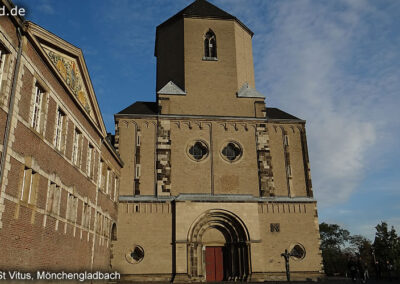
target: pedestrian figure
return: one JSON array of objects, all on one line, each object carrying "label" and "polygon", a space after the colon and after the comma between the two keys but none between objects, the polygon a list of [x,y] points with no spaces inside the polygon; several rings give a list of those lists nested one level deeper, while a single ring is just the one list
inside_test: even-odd
[{"label": "pedestrian figure", "polygon": [[361,280],[362,283],[366,283],[369,278],[369,275],[367,263],[363,262],[359,263],[361,264],[360,272]]},{"label": "pedestrian figure", "polygon": [[357,278],[357,269],[356,265],[357,266],[354,259],[351,257],[348,262],[348,267],[350,274],[350,276],[353,282],[356,282]]},{"label": "pedestrian figure", "polygon": [[381,270],[379,261],[377,261],[376,260],[375,265],[376,279],[379,280],[380,280],[381,276]]},{"label": "pedestrian figure", "polygon": [[391,261],[387,261],[387,268],[389,281],[392,281],[392,275],[393,265],[389,262]]}]

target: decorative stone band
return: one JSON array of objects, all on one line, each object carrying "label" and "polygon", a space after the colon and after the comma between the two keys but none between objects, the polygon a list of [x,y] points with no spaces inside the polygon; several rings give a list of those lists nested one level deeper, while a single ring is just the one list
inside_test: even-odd
[{"label": "decorative stone band", "polygon": [[182,201],[205,202],[271,202],[280,202],[287,203],[285,202],[297,203],[315,203],[316,199],[309,197],[287,197],[283,196],[267,197],[256,197],[252,195],[242,195],[224,194],[220,195],[200,194],[180,194],[177,196],[150,196],[146,195],[134,196],[121,195],[119,198],[119,202],[163,202]]}]

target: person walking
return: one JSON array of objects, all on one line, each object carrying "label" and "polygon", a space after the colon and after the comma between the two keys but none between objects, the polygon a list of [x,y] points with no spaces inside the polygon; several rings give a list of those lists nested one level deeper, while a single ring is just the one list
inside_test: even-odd
[{"label": "person walking", "polygon": [[375,261],[375,266],[376,280],[380,280],[381,276],[381,270],[380,263],[377,259],[377,261]]},{"label": "person walking", "polygon": [[354,257],[351,257],[348,262],[348,269],[350,273],[350,276],[353,282],[356,282],[357,280],[357,265],[354,259],[352,258]]},{"label": "person walking", "polygon": [[390,262],[388,259],[386,264],[387,264],[386,268],[387,266],[387,269],[389,281],[392,281],[392,274],[393,266]]},{"label": "person walking", "polygon": [[369,277],[368,266],[366,262],[361,262],[361,271],[360,269],[361,275],[361,281],[362,283],[366,283],[368,281]]}]

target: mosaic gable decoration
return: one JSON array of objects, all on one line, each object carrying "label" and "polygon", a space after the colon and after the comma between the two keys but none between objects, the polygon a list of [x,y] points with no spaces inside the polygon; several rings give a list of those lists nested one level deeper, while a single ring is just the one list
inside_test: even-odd
[{"label": "mosaic gable decoration", "polygon": [[56,67],[67,84],[71,89],[73,93],[78,100],[82,105],[88,114],[94,119],[94,116],[88,95],[76,60],[72,58],[58,52],[48,47],[43,46],[43,48],[49,57],[51,61]]}]

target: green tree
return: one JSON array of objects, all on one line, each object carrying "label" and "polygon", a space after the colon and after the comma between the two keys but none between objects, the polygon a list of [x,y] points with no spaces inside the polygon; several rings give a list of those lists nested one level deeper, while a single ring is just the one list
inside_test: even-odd
[{"label": "green tree", "polygon": [[373,252],[372,248],[372,244],[370,240],[361,235],[355,235],[349,237],[349,242],[350,246],[349,248],[354,256],[356,256],[359,261],[364,265],[362,266],[367,268],[368,270],[372,272],[374,268],[374,264],[372,252]]},{"label": "green tree", "polygon": [[349,230],[343,229],[337,224],[333,224],[321,223],[319,226],[321,238],[321,247],[323,259],[324,267],[326,274],[331,275],[339,274],[344,275],[347,269],[347,260],[348,256],[342,251],[346,243],[349,239],[350,235]]},{"label": "green tree", "polygon": [[387,268],[386,262],[390,262],[393,265],[398,274],[400,270],[400,239],[395,230],[393,225],[389,231],[388,225],[386,222],[382,222],[376,226],[376,233],[374,242],[373,246],[376,259],[381,266],[381,268],[384,272]]},{"label": "green tree", "polygon": [[365,237],[361,235],[355,235],[349,237],[350,248],[354,255],[359,255],[362,259],[367,260],[368,258],[369,262],[371,260],[372,252],[372,244],[370,240]]}]

